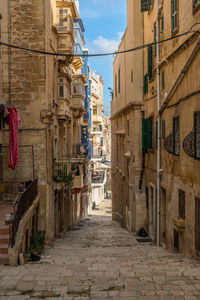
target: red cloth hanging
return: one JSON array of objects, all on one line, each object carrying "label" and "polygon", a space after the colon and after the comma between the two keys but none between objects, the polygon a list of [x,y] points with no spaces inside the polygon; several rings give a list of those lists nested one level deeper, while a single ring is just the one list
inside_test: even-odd
[{"label": "red cloth hanging", "polygon": [[18,141],[18,129],[20,121],[20,119],[18,111],[15,107],[10,107],[8,108],[9,116],[9,122],[10,136],[9,155],[9,168],[10,168],[14,169],[17,165],[19,160]]}]

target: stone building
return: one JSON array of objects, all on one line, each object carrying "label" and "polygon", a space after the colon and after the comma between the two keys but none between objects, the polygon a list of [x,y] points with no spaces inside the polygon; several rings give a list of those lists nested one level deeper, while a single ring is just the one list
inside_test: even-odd
[{"label": "stone building", "polygon": [[[83,35],[84,29],[80,18],[78,1],[47,0],[42,2],[38,0],[28,1],[5,0],[0,2],[0,17],[1,40],[6,43],[37,50],[63,54],[59,56],[55,55],[45,55],[2,46],[0,50],[0,96],[8,107],[14,106],[19,112],[21,120],[19,130],[19,164],[14,170],[8,169],[9,131],[8,124],[0,132],[0,140],[2,155],[0,170],[1,178],[1,199],[5,204],[5,199],[8,195],[7,184],[13,188],[11,192],[18,197],[20,192],[24,190],[29,182],[37,180],[40,199],[34,219],[22,227],[24,231],[22,235],[23,243],[19,251],[25,251],[30,245],[30,236],[36,231],[45,231],[46,243],[53,244],[54,238],[75,225],[84,216],[87,201],[88,179],[88,154],[81,143],[81,129],[84,124],[83,117],[87,111],[85,107],[85,87],[88,76],[80,73],[83,66],[83,61],[81,57],[74,58],[67,56],[76,53],[81,54],[84,39]],[[80,34],[80,40],[76,33],[77,29]],[[18,257],[11,261],[17,261]],[[3,211],[2,205],[0,211]]]},{"label": "stone building", "polygon": [[[112,190],[113,212],[113,219],[118,221],[129,230],[134,232],[145,226],[145,197],[141,187],[142,165],[142,148],[141,144],[142,112],[141,108],[143,104],[143,55],[142,51],[125,54],[116,55],[113,65],[113,80],[114,82],[113,97],[111,104],[111,121],[112,143]],[[143,44],[143,16],[140,12],[140,5],[135,5],[135,1],[127,0],[127,27],[118,50],[121,51],[133,48],[139,45]]]},{"label": "stone building", "polygon": [[[138,178],[136,170],[129,182],[130,190],[136,184],[133,198],[137,197],[137,190],[141,198],[138,203],[142,210],[131,209],[135,214],[132,219],[132,224],[137,224],[138,217],[141,221],[138,227],[133,226],[130,230],[137,231],[140,227],[144,227],[149,235],[158,245],[162,245],[186,254],[194,256],[199,254],[200,244],[200,207],[199,202],[200,190],[199,181],[199,112],[200,108],[199,99],[199,34],[194,31],[181,37],[176,36],[192,29],[199,30],[200,10],[200,1],[158,1],[158,8],[155,1],[137,1],[137,5],[133,5],[132,1],[128,1],[128,12],[132,17],[128,18],[127,28],[119,49],[128,49],[144,44],[150,44],[146,49],[134,53],[142,56],[135,62],[126,63],[133,54],[129,53],[123,56],[116,56],[114,64],[114,97],[111,105],[112,111],[112,149],[113,157],[112,161],[113,191],[113,217],[118,214],[125,225],[129,222],[126,214],[127,208],[127,197],[125,197],[124,202],[120,201],[116,191],[116,181],[124,187],[125,183],[133,168],[138,165]],[[117,107],[121,107],[123,103],[122,99],[129,103],[128,97],[124,94],[123,82],[126,82],[126,92],[135,95],[140,103],[138,107],[138,120],[132,116],[124,120],[124,126],[118,123],[116,112]],[[124,156],[130,157],[131,167],[123,175],[123,167],[124,163],[120,165],[120,158]],[[131,149],[138,147],[137,153],[133,153],[128,149],[126,141],[128,134],[134,137]],[[135,44],[126,44],[126,37],[132,25],[135,32],[128,41],[135,40]],[[167,39],[172,37],[173,39],[159,45],[150,45],[156,41]],[[138,91],[134,93],[128,85],[130,81]],[[121,146],[117,146],[117,137],[121,142]],[[120,73],[126,78],[120,80]],[[140,19],[143,25],[138,27]],[[158,32],[156,25],[158,15]],[[134,204],[134,199],[129,202]]]}]

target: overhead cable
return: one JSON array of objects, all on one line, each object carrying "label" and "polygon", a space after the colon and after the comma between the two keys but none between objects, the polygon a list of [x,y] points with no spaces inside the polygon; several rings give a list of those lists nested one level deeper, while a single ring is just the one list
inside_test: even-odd
[{"label": "overhead cable", "polygon": [[59,56],[71,58],[69,57],[97,57],[108,56],[126,53],[133,52],[158,44],[161,44],[171,40],[176,39],[183,36],[193,33],[200,33],[200,30],[192,30],[193,27],[197,25],[200,25],[200,23],[194,23],[188,31],[171,37],[163,40],[158,41],[160,42],[155,41],[151,43],[141,45],[137,47],[125,50],[112,52],[108,53],[87,54],[68,54],[53,52],[51,52],[39,50],[14,45],[0,41],[0,45],[2,45],[11,48],[22,50],[30,52],[37,53],[43,55]]}]

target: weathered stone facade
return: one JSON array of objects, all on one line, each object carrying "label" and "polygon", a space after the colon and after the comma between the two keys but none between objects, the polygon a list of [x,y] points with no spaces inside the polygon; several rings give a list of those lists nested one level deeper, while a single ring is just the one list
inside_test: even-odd
[{"label": "weathered stone facade", "polygon": [[[170,41],[160,44],[160,61],[159,68],[161,109],[160,114],[161,118],[160,131],[161,150],[160,148],[161,167],[159,173],[157,168],[158,150],[157,123],[158,119],[157,96],[158,92],[156,73],[157,68],[156,61],[158,46],[148,47],[140,51],[142,56],[140,61],[127,63],[131,56],[130,52],[124,56],[124,60],[120,62],[120,56],[116,56],[114,64],[114,97],[112,102],[113,170],[114,176],[119,172],[115,170],[118,150],[120,161],[123,153],[129,155],[131,162],[134,157],[132,152],[127,152],[127,133],[126,126],[130,126],[130,134],[133,138],[132,150],[138,147],[136,165],[138,164],[138,178],[136,171],[129,184],[134,186],[139,179],[140,194],[146,196],[137,203],[143,208],[138,213],[134,208],[133,224],[137,223],[137,219],[141,217],[140,227],[144,227],[153,240],[158,243],[180,252],[194,256],[199,253],[200,243],[199,223],[200,217],[199,192],[200,194],[199,179],[199,114],[200,106],[198,102],[199,98],[199,34],[194,32],[177,38],[176,35],[186,32],[193,26],[193,30],[200,29],[198,24],[200,16],[199,4],[194,1],[159,1],[159,38],[162,40],[175,37]],[[117,149],[116,135],[117,131],[117,120],[116,107],[121,107],[123,102],[122,98],[129,99],[125,95],[122,81],[122,87],[117,99],[115,93],[118,89],[118,68],[125,76],[124,82],[130,82],[132,76],[130,70],[126,73],[124,69],[127,64],[134,70],[133,77],[133,86],[141,88],[139,98],[141,104],[137,122],[135,116],[131,115],[128,122],[123,109],[121,123],[118,119],[118,135],[121,141],[121,148]],[[153,43],[156,39],[156,1],[152,1],[146,13],[139,12],[141,0],[127,12],[132,15],[132,20],[136,20],[134,13],[138,12],[138,18],[144,18],[144,32],[139,30],[133,35],[136,40],[138,35],[144,38],[132,46]],[[127,175],[122,172],[124,163],[120,165],[121,176],[116,183],[113,178],[114,203],[120,207],[116,207],[117,213],[121,210],[124,214],[120,213],[127,223],[128,217],[124,218],[126,204],[121,202],[115,187],[126,181]],[[130,29],[133,22],[128,19],[128,26],[121,44],[120,50],[133,48],[125,43],[127,33]],[[160,179],[160,188],[159,207],[157,199],[157,175]],[[179,2],[179,4],[172,17],[172,3]],[[130,87],[126,86],[127,94],[132,91]],[[142,82],[137,82],[144,77],[144,87]],[[138,25],[137,20],[134,25],[135,31]],[[133,190],[134,198],[138,190]],[[140,229],[134,226],[131,230]],[[133,130],[138,134],[131,134]],[[142,95],[142,85],[144,89]],[[130,4],[128,0],[128,8]]]}]

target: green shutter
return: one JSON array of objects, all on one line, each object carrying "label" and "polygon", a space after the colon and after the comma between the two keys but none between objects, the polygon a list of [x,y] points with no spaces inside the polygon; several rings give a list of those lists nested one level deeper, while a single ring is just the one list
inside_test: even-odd
[{"label": "green shutter", "polygon": [[165,120],[162,120],[162,137],[164,140],[166,135],[165,132]]},{"label": "green shutter", "polygon": [[154,25],[154,43],[155,41],[154,50],[154,54],[156,54],[157,50],[157,43],[156,45],[157,37],[157,32],[156,28],[157,30],[156,26],[156,22]]},{"label": "green shutter", "polygon": [[152,149],[153,147],[152,139],[153,131],[153,121],[151,117],[147,119],[147,128],[148,132],[147,137],[148,135],[147,145],[148,149]]},{"label": "green shutter", "polygon": [[148,75],[147,73],[144,77],[144,81],[143,90],[144,94],[147,94],[148,92]]},{"label": "green shutter", "polygon": [[144,12],[150,10],[148,9],[149,5],[148,4],[149,0],[141,0],[141,12]]},{"label": "green shutter", "polygon": [[147,142],[148,138],[147,137],[148,133],[147,128],[147,119],[142,119],[142,149],[143,153],[146,153],[148,148],[147,146]]},{"label": "green shutter", "polygon": [[157,141],[158,137],[158,121],[156,121],[156,150],[158,150],[158,143]]},{"label": "green shutter", "polygon": [[148,75],[150,80],[152,79],[153,75],[153,53],[152,46],[148,46]]},{"label": "green shutter", "polygon": [[178,25],[178,18],[177,20],[178,16],[177,5],[177,0],[171,0],[171,7],[172,23],[172,32],[173,32],[177,29]]},{"label": "green shutter", "polygon": [[164,14],[162,14],[161,19],[161,33],[165,32],[164,31]]}]

